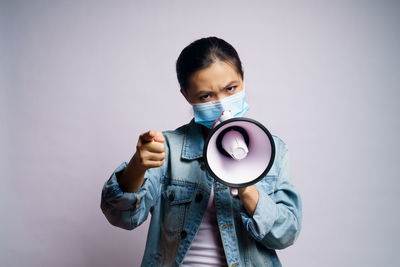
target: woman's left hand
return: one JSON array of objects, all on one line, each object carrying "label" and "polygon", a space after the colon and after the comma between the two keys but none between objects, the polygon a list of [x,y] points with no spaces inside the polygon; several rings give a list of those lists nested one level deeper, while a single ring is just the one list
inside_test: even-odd
[{"label": "woman's left hand", "polygon": [[239,188],[238,191],[239,198],[240,198],[247,212],[252,217],[254,213],[258,202],[259,197],[259,193],[257,189],[254,185],[251,185],[251,186]]}]

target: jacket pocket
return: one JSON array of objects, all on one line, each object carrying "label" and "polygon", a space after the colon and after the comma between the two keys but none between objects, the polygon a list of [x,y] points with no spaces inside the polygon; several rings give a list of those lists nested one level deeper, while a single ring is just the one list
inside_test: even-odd
[{"label": "jacket pocket", "polygon": [[165,232],[174,234],[178,232],[180,233],[183,229],[186,214],[189,206],[192,201],[193,196],[195,189],[195,185],[190,183],[183,184],[172,184],[167,186],[166,190],[162,193],[164,213],[163,216],[163,227]]}]

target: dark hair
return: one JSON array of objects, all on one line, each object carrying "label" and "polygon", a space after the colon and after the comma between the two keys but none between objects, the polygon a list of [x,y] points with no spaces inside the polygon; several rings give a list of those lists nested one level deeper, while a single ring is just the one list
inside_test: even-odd
[{"label": "dark hair", "polygon": [[209,37],[196,40],[183,49],[178,58],[176,64],[176,69],[178,81],[182,90],[186,91],[189,86],[189,78],[197,71],[208,67],[218,60],[232,64],[243,80],[243,72],[241,62],[238,54],[234,47],[222,39],[215,37]]}]

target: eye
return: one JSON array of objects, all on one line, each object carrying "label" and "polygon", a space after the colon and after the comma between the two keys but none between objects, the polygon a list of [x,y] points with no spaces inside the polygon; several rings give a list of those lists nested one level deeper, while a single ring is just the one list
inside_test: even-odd
[{"label": "eye", "polygon": [[200,100],[207,100],[211,97],[209,96],[211,95],[207,94],[202,96],[201,95]]},{"label": "eye", "polygon": [[234,92],[236,90],[236,86],[232,86],[225,89],[229,92]]}]

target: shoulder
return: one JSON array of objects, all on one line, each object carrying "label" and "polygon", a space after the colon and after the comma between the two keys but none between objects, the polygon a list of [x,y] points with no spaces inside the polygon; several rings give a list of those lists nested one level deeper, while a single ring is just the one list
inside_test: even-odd
[{"label": "shoulder", "polygon": [[275,147],[277,153],[280,152],[285,152],[285,154],[288,150],[286,143],[279,137],[275,135],[272,135],[274,141]]},{"label": "shoulder", "polygon": [[162,133],[166,139],[170,140],[173,139],[181,139],[185,136],[187,129],[187,128],[189,125],[190,124],[185,124],[179,127],[174,130],[166,130],[162,131]]},{"label": "shoulder", "polygon": [[271,169],[269,173],[271,175],[275,175],[279,174],[282,167],[285,163],[285,162],[288,158],[288,148],[285,142],[279,137],[275,135],[272,135],[274,143],[275,149],[274,163],[273,164]]},{"label": "shoulder", "polygon": [[169,150],[173,150],[177,152],[180,152],[184,143],[186,134],[188,130],[189,124],[190,123],[182,125],[174,130],[166,130],[162,131],[162,133],[165,139],[165,144],[168,149]]}]

